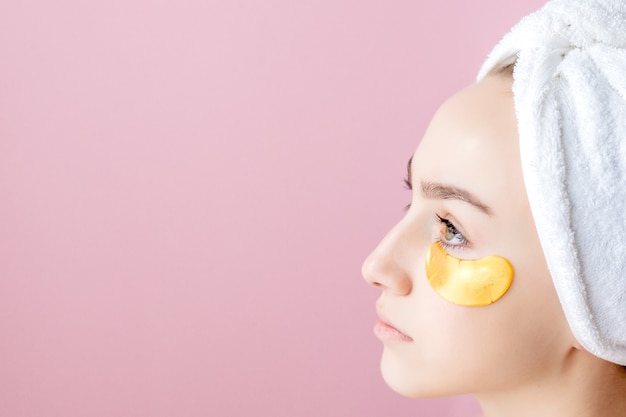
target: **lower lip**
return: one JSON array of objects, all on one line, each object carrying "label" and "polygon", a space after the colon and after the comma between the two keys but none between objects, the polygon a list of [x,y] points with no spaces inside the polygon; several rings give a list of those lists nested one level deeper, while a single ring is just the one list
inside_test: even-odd
[{"label": "lower lip", "polygon": [[409,342],[413,341],[413,339],[397,330],[397,329],[387,324],[380,320],[377,320],[374,326],[374,332],[377,337],[383,342]]}]

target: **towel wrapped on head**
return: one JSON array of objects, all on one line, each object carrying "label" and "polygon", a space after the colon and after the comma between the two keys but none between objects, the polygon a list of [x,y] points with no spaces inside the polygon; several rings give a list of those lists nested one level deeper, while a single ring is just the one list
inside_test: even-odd
[{"label": "towel wrapped on head", "polygon": [[526,17],[511,30],[493,50],[479,72],[478,80],[495,70],[515,63],[513,89],[520,141],[521,161],[526,189],[544,254],[566,317],[575,337],[591,353],[610,362],[626,365],[626,0],[552,0],[536,12]]}]

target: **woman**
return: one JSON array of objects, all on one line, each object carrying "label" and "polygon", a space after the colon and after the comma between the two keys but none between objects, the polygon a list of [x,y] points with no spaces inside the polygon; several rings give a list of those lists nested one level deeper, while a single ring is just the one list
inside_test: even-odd
[{"label": "woman", "polygon": [[413,192],[410,206],[404,218],[393,228],[363,264],[365,280],[381,289],[375,332],[385,345],[380,368],[389,387],[406,396],[423,397],[473,393],[487,416],[626,416],[626,245],[621,238],[626,232],[626,3],[620,0],[594,1],[554,0],[522,21],[498,44],[481,69],[478,82],[453,96],[438,110],[409,164],[407,183]]}]

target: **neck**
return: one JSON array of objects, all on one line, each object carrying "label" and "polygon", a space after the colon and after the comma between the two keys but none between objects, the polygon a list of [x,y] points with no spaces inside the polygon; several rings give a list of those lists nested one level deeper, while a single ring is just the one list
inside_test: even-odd
[{"label": "neck", "polygon": [[626,370],[622,367],[596,358],[585,352],[578,351],[562,369],[547,376],[541,380],[497,392],[475,394],[483,409],[485,417],[622,417],[626,416]]}]

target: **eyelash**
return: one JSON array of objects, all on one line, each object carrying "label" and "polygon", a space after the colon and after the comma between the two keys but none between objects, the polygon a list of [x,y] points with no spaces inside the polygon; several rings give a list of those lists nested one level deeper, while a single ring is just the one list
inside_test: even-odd
[{"label": "eyelash", "polygon": [[[469,247],[469,242],[451,221],[445,218],[435,214],[436,221],[447,229],[448,229],[453,233],[455,237],[459,237],[462,243],[454,244],[448,243],[442,236],[442,231],[439,231],[436,238],[439,243],[445,250],[452,249],[463,249]],[[445,234],[445,230],[443,233]]]},{"label": "eyelash", "polygon": [[[403,180],[404,184],[404,188],[410,191],[412,191],[412,184],[407,173],[407,175]],[[408,211],[411,207],[411,202],[409,202],[404,208],[405,211]]]},{"label": "eyelash", "polygon": [[[463,249],[469,247],[469,242],[464,236],[451,221],[435,213],[435,218],[436,222],[442,225],[446,228],[451,230],[454,235],[460,237],[462,243],[456,244],[451,244],[445,241],[442,237],[441,230],[437,234],[436,239],[439,243],[445,250],[452,249]],[[412,184],[408,175],[404,180],[404,185],[407,190],[412,190]],[[411,207],[411,202],[405,206],[405,211],[408,211]]]}]

